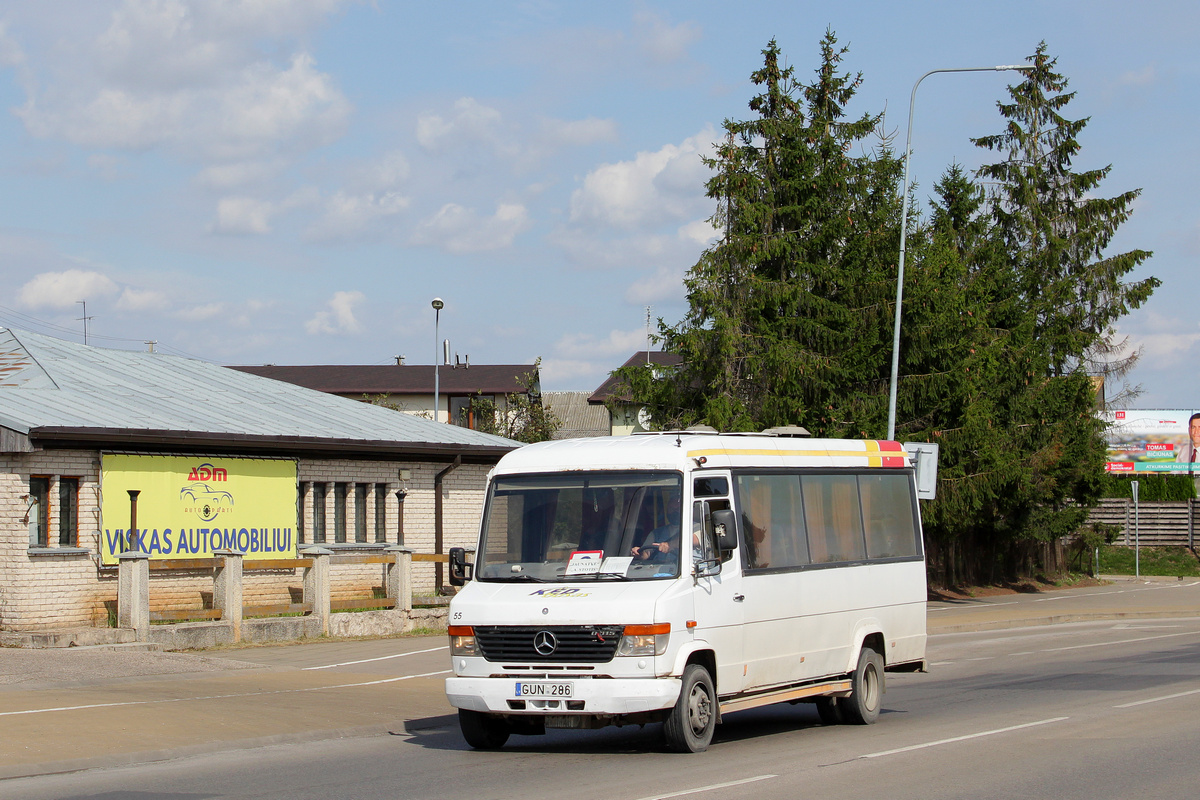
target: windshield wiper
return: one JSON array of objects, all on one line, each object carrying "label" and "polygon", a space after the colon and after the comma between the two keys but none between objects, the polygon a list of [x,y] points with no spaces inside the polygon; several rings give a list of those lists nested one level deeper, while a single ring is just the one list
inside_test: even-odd
[{"label": "windshield wiper", "polygon": [[488,580],[507,582],[516,582],[520,581],[546,583],[551,581],[536,577],[532,575],[523,573],[518,573],[507,576],[499,576],[487,579]]},{"label": "windshield wiper", "polygon": [[598,572],[594,574],[594,578],[598,580],[601,578],[611,578],[626,581],[632,581],[634,579],[623,573],[617,572]]}]

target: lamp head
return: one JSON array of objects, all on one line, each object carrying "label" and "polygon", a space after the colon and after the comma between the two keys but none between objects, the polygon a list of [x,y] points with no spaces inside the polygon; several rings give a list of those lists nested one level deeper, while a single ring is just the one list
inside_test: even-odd
[{"label": "lamp head", "polygon": [[431,304],[433,309],[440,310],[444,307],[444,303],[441,298],[434,298]]}]

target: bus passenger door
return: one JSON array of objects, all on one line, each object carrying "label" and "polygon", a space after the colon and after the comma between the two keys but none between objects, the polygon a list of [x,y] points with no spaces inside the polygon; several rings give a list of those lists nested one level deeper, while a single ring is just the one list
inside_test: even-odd
[{"label": "bus passenger door", "polygon": [[700,559],[720,559],[720,571],[710,570],[695,579],[694,602],[696,626],[693,633],[695,639],[704,639],[714,648],[717,664],[717,690],[719,695],[724,696],[739,692],[743,688],[745,676],[744,645],[744,619],[740,555],[737,549],[722,554],[717,548],[711,521],[711,511],[731,507],[728,498],[715,498],[708,500],[696,500],[693,504],[693,532],[699,539],[699,545],[693,548],[693,570]]}]

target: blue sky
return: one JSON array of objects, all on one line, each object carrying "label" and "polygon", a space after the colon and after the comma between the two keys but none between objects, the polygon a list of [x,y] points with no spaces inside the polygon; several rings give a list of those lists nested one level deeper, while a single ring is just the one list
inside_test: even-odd
[{"label": "blue sky", "polygon": [[[433,296],[444,298],[439,334],[475,363],[528,363],[543,357],[543,389],[591,390],[645,342],[645,311],[675,323],[685,311],[682,277],[710,240],[701,155],[710,151],[725,118],[745,118],[761,50],[773,36],[802,77],[817,66],[818,40],[829,26],[850,49],[845,64],[865,78],[852,113],[884,110],[901,150],[912,83],[929,69],[1021,63],[1044,39],[1077,96],[1066,115],[1088,118],[1077,168],[1114,167],[1100,194],[1144,189],[1114,247],[1155,251],[1138,276],[1157,275],[1164,284],[1144,309],[1122,321],[1119,332],[1143,355],[1130,380],[1144,389],[1139,407],[1200,407],[1200,327],[1191,265],[1200,247],[1200,173],[1194,145],[1200,125],[1199,7],[1192,3],[1029,2],[975,3],[643,2],[353,2],[349,0],[0,2],[0,324],[81,339],[85,299],[91,344],[141,349],[152,338],[161,350],[229,364],[382,363],[433,363]],[[929,77],[918,94],[912,172],[921,199],[952,161],[973,168],[988,159],[968,139],[1000,130],[997,109],[1012,72]]]}]

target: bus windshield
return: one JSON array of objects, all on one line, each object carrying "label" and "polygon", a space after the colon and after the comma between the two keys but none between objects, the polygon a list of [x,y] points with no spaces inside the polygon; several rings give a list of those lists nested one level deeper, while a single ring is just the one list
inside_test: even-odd
[{"label": "bus windshield", "polygon": [[583,580],[644,580],[677,577],[680,573],[680,548],[682,476],[675,472],[575,472],[537,475],[499,476],[491,483],[485,509],[483,535],[476,561],[476,579],[487,581],[565,582]]}]

